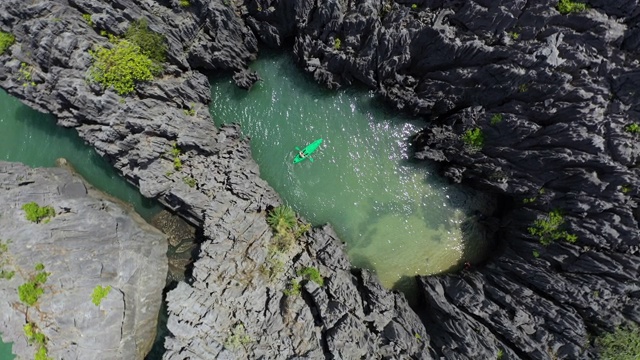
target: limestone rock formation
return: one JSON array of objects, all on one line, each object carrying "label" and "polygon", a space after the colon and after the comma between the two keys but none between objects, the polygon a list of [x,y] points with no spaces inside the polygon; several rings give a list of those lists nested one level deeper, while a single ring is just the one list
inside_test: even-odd
[{"label": "limestone rock formation", "polygon": [[[36,343],[29,345],[23,327],[28,322],[46,337],[46,348],[50,357],[69,359],[143,359],[154,342],[158,312],[160,308],[167,270],[166,237],[135,214],[131,213],[94,190],[88,189],[80,178],[61,168],[33,169],[18,163],[0,162],[0,205],[0,238],[6,247],[0,256],[0,270],[16,273],[9,279],[0,279],[0,330],[4,340],[13,342],[13,352],[22,358],[32,358],[38,347]],[[45,283],[40,286],[44,291],[35,304],[28,306],[19,300],[18,287],[33,280],[37,264],[42,264],[49,275]],[[37,223],[27,220],[22,206],[30,202],[52,207],[56,215]],[[111,286],[111,290],[98,307],[91,301],[95,286]]]}]

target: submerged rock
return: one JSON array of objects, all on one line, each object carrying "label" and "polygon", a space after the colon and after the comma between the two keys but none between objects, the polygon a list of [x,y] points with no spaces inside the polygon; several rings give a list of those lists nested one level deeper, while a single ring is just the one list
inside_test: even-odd
[{"label": "submerged rock", "polygon": [[[166,237],[135,214],[107,199],[95,190],[87,189],[82,180],[64,168],[35,169],[16,163],[0,162],[0,179],[3,189],[0,193],[0,239],[7,249],[0,254],[0,270],[16,272],[13,277],[0,279],[0,330],[4,340],[13,342],[13,352],[22,358],[32,358],[38,347],[37,342],[29,344],[23,326],[29,323],[46,337],[45,345],[49,355],[54,358],[75,359],[143,359],[150,349],[155,338],[157,316],[160,308],[167,270],[166,253],[167,246]],[[43,292],[34,305],[28,306],[18,297],[18,287],[33,280],[39,263],[50,276],[40,286]],[[27,220],[22,205],[33,201],[42,206],[51,206],[55,215],[36,223]],[[110,287],[111,291],[103,298],[98,306],[91,301],[95,286]]]}]

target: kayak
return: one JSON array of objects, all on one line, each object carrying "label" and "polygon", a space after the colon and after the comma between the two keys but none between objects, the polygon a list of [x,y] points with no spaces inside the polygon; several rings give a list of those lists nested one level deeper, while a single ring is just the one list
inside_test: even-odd
[{"label": "kayak", "polygon": [[[301,150],[297,147],[295,149],[299,151],[293,161],[294,164],[302,161],[307,158],[309,158],[309,160],[313,162],[313,160],[310,156],[311,154],[317,150],[317,149],[321,144],[323,140],[324,139],[317,139],[312,143],[308,145],[303,149]],[[303,155],[305,156],[301,156],[301,154]]]}]

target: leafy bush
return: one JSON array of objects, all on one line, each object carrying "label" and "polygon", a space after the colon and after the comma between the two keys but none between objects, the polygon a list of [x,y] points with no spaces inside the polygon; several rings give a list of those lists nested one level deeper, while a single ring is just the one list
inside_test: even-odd
[{"label": "leafy bush", "polygon": [[89,76],[91,80],[100,84],[105,88],[113,88],[118,94],[123,95],[133,92],[136,82],[153,80],[154,74],[162,70],[148,56],[144,54],[139,46],[132,42],[110,36],[111,48],[101,47],[94,51],[90,51],[93,58],[93,64],[89,71]]},{"label": "leafy bush", "polygon": [[0,55],[2,55],[9,47],[15,43],[15,37],[10,33],[8,33],[0,31]]},{"label": "leafy bush", "polygon": [[491,117],[490,122],[490,124],[493,125],[495,125],[499,123],[503,120],[503,115],[501,114],[495,114]]},{"label": "leafy bush", "polygon": [[314,267],[306,267],[298,271],[298,275],[306,278],[314,282],[320,286],[324,286],[324,280],[320,273],[318,269]]},{"label": "leafy bush", "polygon": [[596,344],[599,350],[602,360],[638,360],[640,353],[640,329],[636,326],[619,328],[613,333],[608,333],[601,336],[596,340]]},{"label": "leafy bush", "polygon": [[162,65],[166,60],[166,52],[167,50],[166,37],[149,29],[147,19],[140,19],[132,22],[125,33],[125,38],[130,42],[135,44],[140,47],[142,53],[154,62],[154,72],[161,72],[163,67]]},{"label": "leafy bush", "polygon": [[187,0],[179,0],[179,5],[182,7],[188,7],[190,6],[190,2]]},{"label": "leafy bush", "polygon": [[285,205],[281,205],[273,209],[269,214],[267,218],[267,222],[275,232],[279,235],[283,235],[292,230],[297,223],[295,212],[290,207]]},{"label": "leafy bush", "polygon": [[83,14],[82,16],[85,21],[90,27],[94,27],[94,24],[91,17],[91,14]]},{"label": "leafy bush", "polygon": [[36,303],[39,298],[45,291],[35,283],[31,282],[27,282],[19,286],[18,291],[19,297],[22,302],[29,306],[31,306]]},{"label": "leafy bush", "polygon": [[239,323],[234,326],[231,333],[224,342],[224,347],[228,349],[236,349],[251,342],[251,339],[246,333],[244,325],[241,323]]},{"label": "leafy bush", "polygon": [[300,295],[301,291],[301,286],[300,282],[294,279],[293,279],[289,285],[288,288],[283,291],[283,293],[287,296],[295,296]]},{"label": "leafy bush", "polygon": [[39,298],[44,292],[42,286],[47,280],[50,273],[44,272],[44,265],[38,264],[35,268],[38,272],[32,275],[29,281],[23,284],[18,287],[18,294],[21,301],[28,306],[32,306],[37,302]]},{"label": "leafy bush", "polygon": [[563,239],[568,242],[573,243],[577,241],[577,236],[566,231],[560,230],[561,225],[563,225],[565,221],[559,210],[553,210],[544,218],[535,220],[533,226],[527,229],[530,234],[538,237],[541,244],[546,246],[557,240]]},{"label": "leafy bush", "polygon": [[484,143],[484,136],[482,130],[479,128],[473,128],[475,129],[470,129],[466,131],[463,135],[463,141],[468,145],[475,148],[482,148],[482,147]]},{"label": "leafy bush", "polygon": [[23,205],[22,208],[25,212],[26,219],[33,222],[38,223],[42,220],[46,218],[55,217],[55,209],[51,206],[47,206],[41,207],[35,202],[30,202]]},{"label": "leafy bush", "polygon": [[197,184],[197,183],[196,179],[190,176],[186,176],[182,179],[185,184],[192,188],[194,188]]},{"label": "leafy bush", "polygon": [[93,290],[93,292],[91,296],[92,299],[92,303],[97,306],[99,306],[100,305],[102,300],[109,294],[111,290],[111,286],[103,287],[101,285],[97,285]]},{"label": "leafy bush", "polygon": [[557,7],[558,11],[562,14],[567,14],[571,13],[584,11],[587,9],[587,5],[583,3],[576,2],[569,0],[560,0],[557,5]]},{"label": "leafy bush", "polygon": [[636,123],[631,123],[633,124],[630,124],[625,127],[625,131],[626,131],[632,134],[639,134],[640,132],[640,124]]},{"label": "leafy bush", "polygon": [[334,49],[339,50],[341,47],[341,39],[337,38],[334,41]]}]

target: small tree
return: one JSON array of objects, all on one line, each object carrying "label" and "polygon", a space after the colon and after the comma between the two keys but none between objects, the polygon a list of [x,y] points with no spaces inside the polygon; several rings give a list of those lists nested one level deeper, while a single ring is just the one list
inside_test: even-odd
[{"label": "small tree", "polygon": [[164,36],[153,31],[148,27],[148,23],[146,19],[139,19],[131,23],[125,34],[125,38],[129,41],[139,46],[142,53],[154,62],[154,71],[161,71],[163,67],[162,65],[166,60],[167,45],[165,36]]},{"label": "small tree", "polygon": [[89,71],[89,75],[91,80],[100,84],[105,88],[112,88],[121,95],[125,95],[134,91],[136,82],[153,80],[154,73],[160,72],[161,68],[151,60],[148,56],[144,54],[139,46],[130,41],[110,36],[111,48],[101,47],[94,51],[90,51],[94,61],[92,66]]},{"label": "small tree", "polygon": [[2,55],[9,47],[15,43],[15,37],[10,33],[8,33],[0,31],[0,55]]}]

